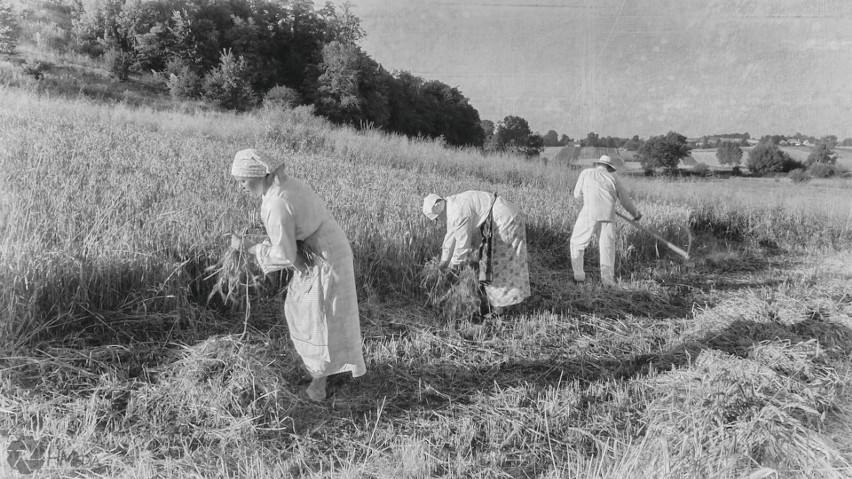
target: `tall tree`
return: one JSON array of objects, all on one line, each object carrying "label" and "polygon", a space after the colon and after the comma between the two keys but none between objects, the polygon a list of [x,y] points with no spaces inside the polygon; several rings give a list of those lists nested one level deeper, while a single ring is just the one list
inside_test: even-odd
[{"label": "tall tree", "polygon": [[558,146],[559,142],[559,138],[558,133],[554,130],[549,130],[543,137],[544,146],[551,147]]},{"label": "tall tree", "polygon": [[637,157],[646,171],[655,168],[664,168],[671,172],[676,171],[681,159],[690,156],[690,149],[688,145],[686,137],[673,131],[669,131],[665,136],[656,136],[649,139],[640,147],[637,153]]},{"label": "tall tree", "polygon": [[720,164],[736,166],[740,165],[743,154],[743,152],[738,143],[730,141],[724,141],[719,146],[716,152],[717,158]]},{"label": "tall tree", "polygon": [[323,47],[323,61],[321,67],[322,73],[318,79],[317,100],[318,112],[337,122],[352,124],[357,126],[365,121],[380,126],[384,126],[389,116],[386,84],[382,83],[386,77],[381,67],[354,44],[334,41]]},{"label": "tall tree", "polygon": [[534,156],[539,154],[543,148],[543,142],[540,135],[534,135],[530,129],[527,121],[521,117],[510,115],[497,124],[494,134],[494,140],[495,148],[500,151],[512,151],[529,156]]}]

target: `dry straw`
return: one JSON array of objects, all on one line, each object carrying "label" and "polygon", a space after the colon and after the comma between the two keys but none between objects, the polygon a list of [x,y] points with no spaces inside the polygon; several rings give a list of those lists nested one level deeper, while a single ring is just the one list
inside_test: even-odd
[{"label": "dry straw", "polygon": [[465,266],[449,273],[442,271],[438,266],[438,261],[434,259],[426,263],[422,271],[421,287],[425,290],[427,298],[427,304],[439,310],[446,319],[465,319],[476,313],[479,305],[479,296],[478,292],[479,284],[477,275],[473,268]]}]

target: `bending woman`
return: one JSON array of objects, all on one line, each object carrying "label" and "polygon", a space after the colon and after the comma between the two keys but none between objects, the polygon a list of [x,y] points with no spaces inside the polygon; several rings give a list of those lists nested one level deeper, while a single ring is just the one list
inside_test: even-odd
[{"label": "bending woman", "polygon": [[319,196],[302,180],[286,175],[280,161],[262,157],[252,148],[236,153],[230,172],[246,192],[256,197],[262,197],[261,217],[269,239],[259,244],[235,235],[232,239],[232,247],[254,254],[264,273],[290,268],[294,273],[287,290],[284,309],[290,336],[312,379],[306,393],[311,400],[320,401],[326,399],[326,380],[328,375],[349,372],[356,378],[366,373],[362,350],[358,306],[354,279],[353,256],[348,239]]},{"label": "bending woman", "polygon": [[[481,286],[480,314],[484,316],[490,314],[500,314],[505,307],[520,303],[530,296],[530,288],[528,267],[525,214],[516,206],[502,197],[485,192],[471,190],[444,198],[434,193],[424,198],[422,211],[426,217],[434,221],[441,219],[446,220],[447,228],[443,243],[440,267],[443,271],[452,266],[474,263],[478,264]],[[483,239],[478,252],[474,254],[473,238],[479,236]]]}]

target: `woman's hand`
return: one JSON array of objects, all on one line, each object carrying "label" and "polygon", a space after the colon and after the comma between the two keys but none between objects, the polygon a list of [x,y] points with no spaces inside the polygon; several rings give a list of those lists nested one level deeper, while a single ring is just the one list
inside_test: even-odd
[{"label": "woman's hand", "polygon": [[246,237],[235,234],[232,234],[231,241],[231,247],[239,251],[250,251],[248,250],[257,244],[257,243],[250,239]]}]

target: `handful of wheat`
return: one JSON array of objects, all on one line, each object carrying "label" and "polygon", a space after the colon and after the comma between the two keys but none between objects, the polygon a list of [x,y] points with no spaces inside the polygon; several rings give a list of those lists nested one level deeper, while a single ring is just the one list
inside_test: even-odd
[{"label": "handful of wheat", "polygon": [[426,292],[427,304],[441,311],[442,315],[449,319],[460,319],[469,317],[479,311],[479,286],[478,275],[473,268],[466,266],[462,267],[456,272],[447,273],[440,270],[438,260],[432,259],[424,265],[421,282],[421,286]]},{"label": "handful of wheat", "polygon": [[245,299],[248,305],[248,288],[258,288],[260,284],[260,276],[254,273],[249,262],[249,253],[229,247],[216,264],[205,269],[209,274],[205,279],[215,277],[216,281],[207,299],[208,303],[217,293],[225,304],[231,303],[236,304]]},{"label": "handful of wheat", "polygon": [[[248,292],[251,288],[258,290],[263,286],[262,275],[256,273],[250,261],[252,254],[229,247],[216,264],[205,269],[208,275],[205,279],[215,277],[216,281],[208,297],[208,303],[217,293],[225,303],[239,304],[244,298],[248,309]],[[322,257],[313,242],[307,241],[297,241],[297,263],[301,263],[307,268],[313,268]],[[288,274],[285,279],[290,279]]]}]

